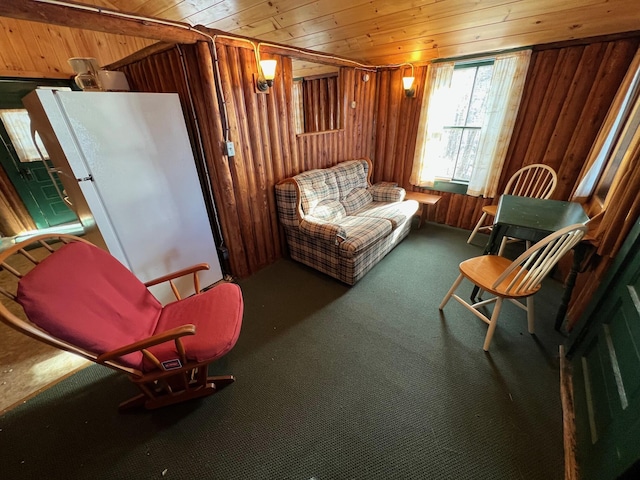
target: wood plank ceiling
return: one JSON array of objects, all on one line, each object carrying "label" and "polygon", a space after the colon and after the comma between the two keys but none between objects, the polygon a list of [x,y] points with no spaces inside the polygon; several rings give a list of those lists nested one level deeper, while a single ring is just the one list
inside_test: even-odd
[{"label": "wood plank ceiling", "polygon": [[[631,31],[640,30],[640,10],[636,0],[316,0],[83,0],[83,4],[193,25],[202,25],[234,34],[316,51],[351,59],[370,65],[389,65],[409,62],[420,64],[436,58],[448,58],[504,49]],[[40,72],[50,76],[61,76],[72,73],[65,60],[72,56],[95,56],[102,65],[111,63],[153,42],[151,40],[80,30],[0,17],[0,76],[28,76]]]}]

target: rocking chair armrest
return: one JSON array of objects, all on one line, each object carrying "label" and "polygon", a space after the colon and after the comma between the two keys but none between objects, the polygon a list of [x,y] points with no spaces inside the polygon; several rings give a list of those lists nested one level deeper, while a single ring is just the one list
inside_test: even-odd
[{"label": "rocking chair armrest", "polygon": [[195,325],[191,324],[186,324],[181,326],[174,328],[147,338],[102,354],[97,357],[96,361],[99,363],[104,363],[110,360],[138,351],[140,351],[149,347],[169,341],[172,341],[187,335],[195,335],[196,331]]},{"label": "rocking chair armrest", "polygon": [[207,270],[211,267],[206,263],[200,263],[165,275],[161,277],[145,282],[144,285],[148,287],[169,281],[190,274],[194,274],[199,271],[203,270]]}]

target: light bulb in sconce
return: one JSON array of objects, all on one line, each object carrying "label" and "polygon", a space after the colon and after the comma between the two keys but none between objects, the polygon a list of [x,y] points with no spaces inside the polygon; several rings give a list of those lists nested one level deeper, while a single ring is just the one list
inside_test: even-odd
[{"label": "light bulb in sconce", "polygon": [[402,82],[403,80],[403,88],[406,90],[410,90],[412,89],[415,77],[403,77]]},{"label": "light bulb in sconce", "polygon": [[277,62],[276,60],[260,60],[260,74],[257,83],[257,87],[260,92],[266,92],[273,84],[273,80],[275,77],[275,73]]},{"label": "light bulb in sconce", "polygon": [[415,93],[415,89],[413,88],[414,80],[415,80],[414,73],[414,68],[412,64],[408,64],[411,66],[411,76],[403,76],[402,80],[405,93],[406,97],[413,97]]}]

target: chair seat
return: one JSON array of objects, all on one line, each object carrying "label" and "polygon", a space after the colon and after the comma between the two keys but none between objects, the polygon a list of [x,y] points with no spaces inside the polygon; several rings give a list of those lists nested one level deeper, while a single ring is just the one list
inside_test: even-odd
[{"label": "chair seat", "polygon": [[484,213],[486,213],[495,217],[497,212],[497,209],[498,205],[496,204],[494,205],[487,205],[481,208]]},{"label": "chair seat", "polygon": [[[187,324],[193,324],[196,328],[196,334],[192,336],[184,336],[182,340],[189,361],[204,362],[211,361],[224,355],[232,349],[239,337],[243,313],[243,305],[242,294],[239,286],[231,283],[222,283],[203,293],[175,302],[167,304],[163,309],[156,328],[156,332],[161,332]],[[179,358],[174,342],[168,342],[149,348],[150,352],[162,362]],[[151,371],[156,367],[145,358],[144,365],[145,371]]]},{"label": "chair seat", "polygon": [[497,296],[515,298],[522,298],[535,294],[540,288],[540,284],[533,288],[517,293],[507,292],[507,288],[512,279],[521,271],[521,268],[516,269],[496,288],[492,288],[493,284],[498,278],[511,264],[512,260],[504,257],[493,255],[483,255],[463,261],[460,265],[460,271],[465,277],[485,291]]}]

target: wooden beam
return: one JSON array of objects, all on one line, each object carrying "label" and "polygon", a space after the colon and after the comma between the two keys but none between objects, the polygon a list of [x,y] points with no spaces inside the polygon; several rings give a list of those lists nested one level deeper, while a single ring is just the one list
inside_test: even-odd
[{"label": "wooden beam", "polygon": [[127,15],[135,17],[135,14],[129,14],[68,1],[53,3],[35,0],[1,0],[0,5],[0,16],[23,20],[46,23],[73,28],[83,29],[115,34],[152,39],[170,43],[194,43],[205,38],[201,34],[195,31],[187,24],[176,22],[170,22],[180,26],[167,25],[165,20],[157,19],[160,23],[156,23],[141,18],[128,18]]},{"label": "wooden beam", "polygon": [[102,67],[106,70],[118,70],[125,66],[142,60],[150,56],[158,54],[175,47],[175,43],[169,43],[159,42],[144,48],[128,56],[110,64]]},{"label": "wooden beam", "polygon": [[197,24],[196,29],[216,38],[216,42],[235,47],[246,48],[253,48],[252,43],[256,45],[260,42],[260,53],[266,53],[291,57],[298,59],[338,66],[368,68],[374,69],[373,66],[345,57],[322,52],[315,51],[303,48],[293,47],[279,43],[267,42],[263,40],[243,36],[205,27]]}]

